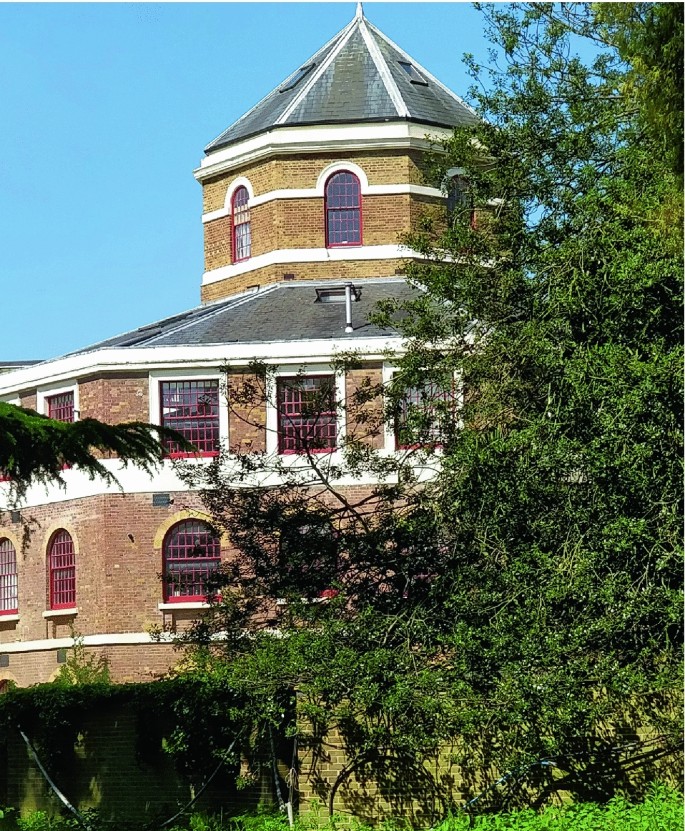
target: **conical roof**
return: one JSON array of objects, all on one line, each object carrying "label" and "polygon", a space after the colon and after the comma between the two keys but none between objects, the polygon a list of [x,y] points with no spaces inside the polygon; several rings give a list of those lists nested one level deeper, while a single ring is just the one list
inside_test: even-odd
[{"label": "conical roof", "polygon": [[410,121],[428,125],[451,127],[475,122],[479,119],[474,110],[367,20],[359,3],[355,18],[276,88],[204,148],[207,153],[257,134],[280,127],[388,121]]}]

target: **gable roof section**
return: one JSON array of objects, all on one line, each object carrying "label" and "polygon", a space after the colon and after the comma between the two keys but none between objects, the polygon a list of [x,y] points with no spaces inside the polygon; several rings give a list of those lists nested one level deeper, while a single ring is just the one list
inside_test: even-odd
[{"label": "gable roof section", "polygon": [[[305,61],[284,81],[206,147],[206,154],[263,132],[281,127],[346,123],[409,121],[435,126],[450,127],[477,122],[478,117],[474,110],[368,21],[359,8],[355,18],[311,57]],[[419,83],[400,64],[411,64],[427,83]],[[312,69],[298,77],[302,70],[312,65]]]}]

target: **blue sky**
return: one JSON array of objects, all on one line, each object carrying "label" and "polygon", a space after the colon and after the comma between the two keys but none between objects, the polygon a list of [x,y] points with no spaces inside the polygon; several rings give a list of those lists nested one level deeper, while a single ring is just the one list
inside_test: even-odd
[{"label": "blue sky", "polygon": [[[80,4],[0,4],[0,280],[4,329],[0,361],[53,357],[197,305],[202,268],[201,188],[192,175],[205,145],[260,99],[353,18],[356,3],[258,3]],[[465,97],[469,83],[461,58],[468,51],[485,60],[486,50],[480,15],[468,3],[364,3],[365,16],[456,92]]]}]

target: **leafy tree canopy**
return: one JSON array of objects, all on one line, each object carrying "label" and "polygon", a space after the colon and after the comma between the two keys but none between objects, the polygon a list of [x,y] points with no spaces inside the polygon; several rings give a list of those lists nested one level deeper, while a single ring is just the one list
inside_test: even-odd
[{"label": "leafy tree canopy", "polygon": [[[274,719],[273,696],[282,684],[298,687],[301,707],[316,722],[342,729],[355,762],[382,776],[387,756],[419,757],[456,736],[463,763],[509,765],[553,755],[572,767],[588,751],[620,741],[599,739],[600,725],[638,718],[651,723],[667,745],[677,731],[669,702],[680,688],[681,597],[682,229],[682,5],[632,3],[483,5],[485,27],[497,51],[487,69],[472,64],[475,100],[487,121],[459,130],[435,160],[435,181],[457,166],[470,187],[447,226],[431,220],[407,241],[427,259],[410,267],[410,277],[427,291],[402,320],[408,346],[397,383],[422,388],[451,374],[460,380],[458,417],[449,406],[433,410],[443,427],[441,466],[421,483],[403,461],[377,458],[362,444],[349,441],[344,466],[330,470],[320,453],[303,453],[301,468],[279,467],[283,487],[251,488],[247,484],[274,471],[270,459],[249,457],[213,467],[204,496],[217,525],[228,530],[241,555],[223,577],[223,600],[193,633],[196,667],[221,675],[250,698],[250,717]],[[372,497],[353,500],[334,484],[363,470],[376,472],[382,483]],[[584,63],[573,50],[582,39],[591,39],[597,57]],[[265,598],[290,598],[277,621]],[[380,392],[369,387],[353,405],[357,414]],[[218,630],[230,633],[220,646],[210,636]],[[432,457],[419,449],[413,457],[428,466]],[[327,602],[311,602],[326,584]]]},{"label": "leafy tree canopy", "polygon": [[125,464],[134,463],[149,471],[157,466],[162,455],[161,438],[170,438],[186,447],[193,447],[175,432],[163,427],[137,422],[109,425],[90,418],[71,423],[67,423],[48,418],[31,410],[0,402],[0,468],[16,492],[21,493],[32,482],[62,481],[62,472],[65,467],[77,466],[92,477],[98,476],[111,481],[115,478],[101,460],[112,453]]}]

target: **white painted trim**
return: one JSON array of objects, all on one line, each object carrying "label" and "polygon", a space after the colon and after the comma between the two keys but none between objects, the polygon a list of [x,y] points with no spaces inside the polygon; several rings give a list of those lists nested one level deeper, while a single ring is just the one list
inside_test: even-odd
[{"label": "white painted trim", "polygon": [[254,191],[251,182],[245,176],[240,176],[231,182],[227,190],[224,202],[224,210],[227,211],[227,216],[231,211],[231,202],[234,192],[240,187],[245,187],[248,193],[248,206],[254,197]]},{"label": "white painted trim", "polygon": [[47,610],[42,613],[42,617],[46,619],[54,618],[64,616],[72,616],[77,615],[79,611],[78,607],[72,607],[70,608],[61,609],[53,610]]},{"label": "white painted trim", "polygon": [[320,248],[278,249],[255,256],[247,261],[224,266],[205,272],[202,278],[202,285],[208,285],[226,279],[251,272],[271,265],[285,265],[295,263],[307,263],[353,261],[417,258],[423,258],[421,254],[398,244],[387,244],[385,245],[367,245],[332,248]]},{"label": "white painted trim", "polygon": [[61,383],[42,385],[37,388],[37,393],[36,411],[41,414],[48,415],[48,408],[47,399],[56,395],[71,393],[73,394],[74,412],[74,421],[80,420],[80,409],[79,388],[78,383],[74,380],[67,384]]},{"label": "white painted trim", "polygon": [[343,145],[346,152],[366,150],[409,149],[441,151],[440,143],[451,136],[451,129],[403,121],[382,123],[327,125],[295,127],[283,127],[267,131],[215,151],[201,160],[200,165],[194,172],[195,178],[201,182],[206,179],[268,156],[286,154],[333,151],[338,154]]},{"label": "white painted trim", "polygon": [[372,37],[366,24],[366,21],[362,19],[359,26],[362,36],[387,91],[394,105],[399,116],[408,118],[411,114],[392,75],[389,70],[387,63],[383,57],[375,41]]},{"label": "white painted trim", "polygon": [[[362,196],[407,195],[416,195],[440,198],[444,198],[444,194],[440,189],[427,186],[401,183],[391,184],[369,185],[366,176],[358,166],[343,162],[328,166],[320,176],[316,188],[284,189],[276,189],[257,196],[250,200],[249,207],[253,208],[277,200],[323,198],[325,181],[335,170],[352,170],[360,179]],[[228,206],[202,214],[202,223],[206,224],[215,220],[230,216],[230,201]]]},{"label": "white painted trim", "polygon": [[[384,419],[384,447],[391,453],[397,453],[394,424],[390,423],[390,419]],[[398,371],[396,366],[393,362],[384,361],[382,368],[382,383],[384,391],[388,389],[392,381],[393,375]],[[386,399],[384,394],[383,406],[385,407],[386,403]]]},{"label": "white painted trim", "polygon": [[[19,614],[11,614],[9,615],[0,615],[0,624],[5,623],[10,623],[17,622],[21,619]],[[0,653],[2,650],[2,644],[0,644]]]},{"label": "white painted trim", "polygon": [[327,361],[340,352],[347,352],[352,347],[370,360],[379,360],[387,350],[401,350],[402,341],[401,337],[382,337],[322,339],[294,341],[271,341],[231,344],[109,348],[62,357],[0,376],[0,396],[49,382],[57,383],[66,378],[71,379],[85,375],[118,371],[147,371],[170,370],[174,372],[189,372],[193,370],[217,373],[217,367],[229,362],[236,366],[247,365],[254,360],[299,364],[309,361]]},{"label": "white painted trim", "polygon": [[[81,636],[77,639],[86,647],[99,646],[119,646],[162,643],[167,644],[173,643],[173,635],[163,632],[153,638],[148,632],[139,633],[125,633],[90,635]],[[7,653],[20,653],[53,650],[68,648],[72,648],[75,642],[73,637],[57,638],[0,644],[0,652]]]},{"label": "white painted trim", "polygon": [[337,172],[347,171],[356,175],[359,180],[361,193],[363,195],[368,195],[369,184],[367,175],[363,169],[358,165],[352,162],[346,161],[342,161],[328,164],[319,174],[314,192],[317,197],[325,197],[325,186],[328,179]]},{"label": "white painted trim", "polygon": [[[346,393],[345,384],[345,374],[340,372],[336,373],[334,367],[329,363],[308,363],[298,366],[281,364],[275,367],[271,376],[272,381],[271,388],[267,390],[266,435],[266,453],[275,456],[278,452],[278,411],[276,397],[278,379],[319,375],[335,376],[336,402],[338,407],[336,425],[336,451],[320,454],[333,459],[337,458],[343,446],[346,434],[346,411],[344,406]],[[302,457],[297,454],[286,454],[280,458],[287,464],[290,459],[296,465]]]},{"label": "white painted trim", "polygon": [[206,224],[215,220],[223,218],[230,216],[230,208],[223,207],[223,208],[218,209],[204,213],[203,213],[201,218],[202,224]]},{"label": "white painted trim", "polygon": [[153,424],[161,424],[161,411],[160,382],[164,381],[205,380],[217,380],[219,384],[219,435],[221,443],[228,442],[228,433],[229,425],[228,406],[226,394],[226,376],[217,368],[212,371],[201,367],[184,367],[176,369],[152,369],[149,374],[149,402],[150,410],[149,421]]},{"label": "white painted trim", "polygon": [[188,610],[202,610],[210,608],[210,604],[202,602],[183,602],[173,603],[167,602],[167,603],[158,603],[158,610],[161,612],[168,612]]}]

